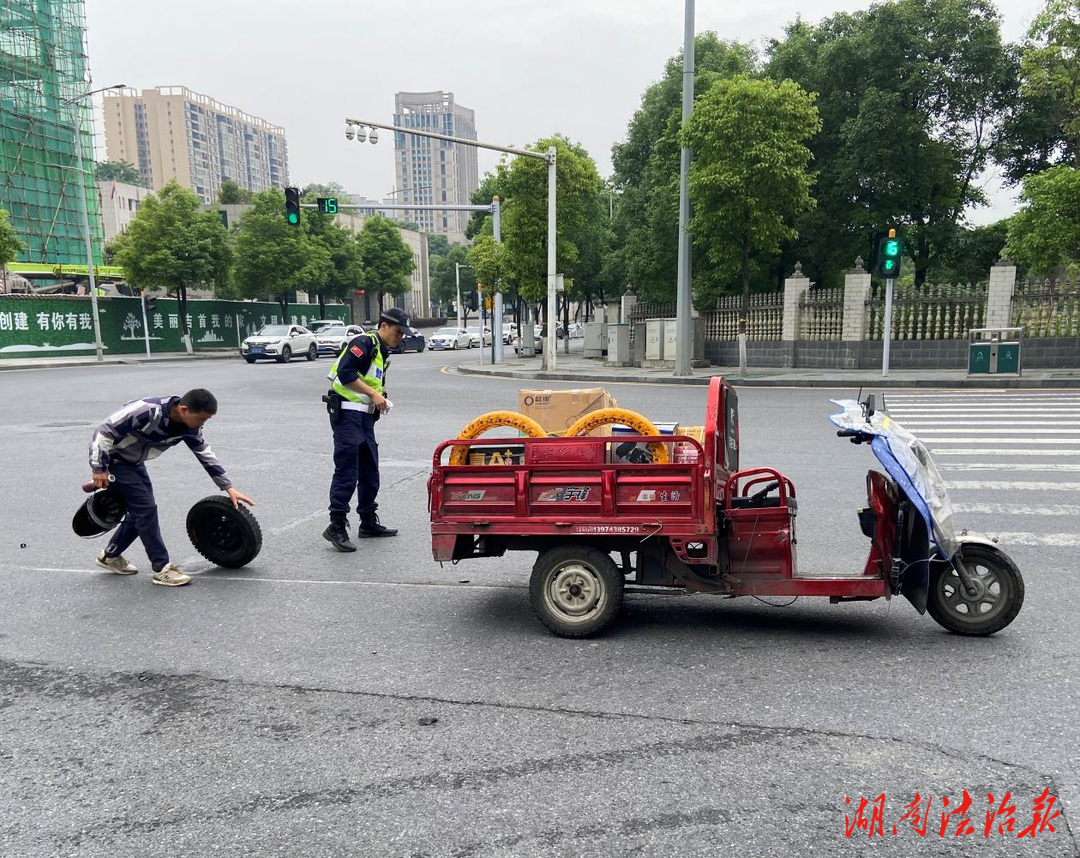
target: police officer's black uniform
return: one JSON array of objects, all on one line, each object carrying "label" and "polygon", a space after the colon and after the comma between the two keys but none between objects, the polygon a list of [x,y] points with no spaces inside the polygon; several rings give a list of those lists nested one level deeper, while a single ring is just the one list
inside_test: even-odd
[{"label": "police officer's black uniform", "polygon": [[[375,425],[380,413],[372,406],[345,398],[341,393],[349,394],[348,384],[360,378],[375,388],[373,382],[377,377],[385,394],[385,372],[388,367],[387,348],[375,330],[359,335],[349,342],[335,363],[331,376],[335,383],[324,399],[327,403],[333,433],[335,470],[330,489],[330,524],[322,535],[340,551],[356,551],[356,546],[350,541],[347,526],[347,516],[353,493],[357,495],[356,509],[360,519],[358,535],[362,537],[395,536],[398,530],[382,526],[376,513],[378,506],[376,499],[380,483]],[[390,308],[381,313],[380,320],[404,329],[409,323],[407,314],[399,308]],[[368,397],[352,392],[353,398],[370,402]]]}]

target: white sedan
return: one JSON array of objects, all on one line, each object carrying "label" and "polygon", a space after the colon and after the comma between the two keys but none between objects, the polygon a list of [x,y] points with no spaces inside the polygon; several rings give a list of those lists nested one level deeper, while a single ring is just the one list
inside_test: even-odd
[{"label": "white sedan", "polygon": [[277,324],[265,326],[253,335],[245,338],[241,346],[241,354],[249,364],[260,358],[273,359],[286,364],[293,356],[304,355],[310,362],[318,358],[318,348],[315,335],[302,326]]},{"label": "white sedan", "polygon": [[481,342],[481,334],[479,326],[472,326],[467,328],[470,338],[470,347],[478,347],[490,345],[492,341],[492,333],[490,327],[484,325],[483,332],[483,342]]},{"label": "white sedan", "polygon": [[434,350],[471,348],[471,335],[467,329],[446,327],[438,330],[428,338],[428,347]]},{"label": "white sedan", "polygon": [[329,354],[336,358],[353,338],[365,332],[363,327],[358,325],[332,325],[324,327],[316,333],[316,340],[319,354]]}]

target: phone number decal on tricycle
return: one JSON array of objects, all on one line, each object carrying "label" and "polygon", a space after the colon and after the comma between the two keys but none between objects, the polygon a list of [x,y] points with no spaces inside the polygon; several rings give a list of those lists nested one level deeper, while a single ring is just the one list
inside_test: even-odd
[{"label": "phone number decal on tricycle", "polygon": [[577,533],[592,534],[632,534],[642,532],[641,527],[637,525],[581,525],[573,527],[573,532]]}]

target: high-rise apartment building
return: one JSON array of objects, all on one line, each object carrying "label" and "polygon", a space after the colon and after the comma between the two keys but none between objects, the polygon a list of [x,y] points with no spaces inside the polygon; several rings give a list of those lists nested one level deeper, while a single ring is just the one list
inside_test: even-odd
[{"label": "high-rise apartment building", "polygon": [[255,192],[288,185],[288,162],[285,129],[181,86],[144,89],[140,95],[133,89],[106,93],[104,104],[107,151],[109,160],[127,161],[137,166],[152,189],[159,190],[172,179],[192,189],[208,203],[216,200],[223,180],[230,179],[245,189]]},{"label": "high-rise apartment building", "polygon": [[[469,204],[471,195],[479,186],[477,148],[401,132],[395,132],[395,182],[400,191],[399,199],[406,204],[436,205],[440,203]],[[415,128],[476,141],[475,112],[456,103],[452,92],[429,92],[400,92],[395,95],[394,125],[403,129]],[[407,218],[418,223],[425,232],[445,234],[453,241],[463,241],[469,212],[416,211],[404,213]]]},{"label": "high-rise apartment building", "polygon": [[[27,247],[18,260],[65,265],[86,264],[87,256],[81,208],[85,194],[94,260],[101,261],[101,228],[94,177],[93,113],[91,99],[83,97],[90,89],[83,0],[0,0],[0,209],[8,210],[14,230]],[[81,173],[78,154],[82,156]]]}]

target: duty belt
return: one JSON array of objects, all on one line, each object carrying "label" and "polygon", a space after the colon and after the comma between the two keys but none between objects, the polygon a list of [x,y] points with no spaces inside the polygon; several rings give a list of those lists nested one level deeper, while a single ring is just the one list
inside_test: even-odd
[{"label": "duty belt", "polygon": [[372,404],[358,403],[347,400],[343,400],[340,405],[341,408],[345,410],[352,410],[370,414],[376,412],[376,407]]}]

